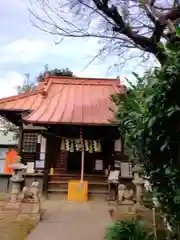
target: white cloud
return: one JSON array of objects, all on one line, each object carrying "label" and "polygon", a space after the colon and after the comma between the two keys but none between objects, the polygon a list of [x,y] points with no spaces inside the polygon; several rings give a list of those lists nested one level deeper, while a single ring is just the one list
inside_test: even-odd
[{"label": "white cloud", "polygon": [[83,69],[83,67],[86,67],[82,65],[82,68],[81,69],[76,70],[76,69],[73,71],[76,76],[83,77],[98,78],[98,77],[100,78],[106,75],[105,70],[106,72],[106,70],[105,66],[101,67],[103,66],[100,67],[99,65],[93,65],[93,64],[91,65],[85,69]]},{"label": "white cloud", "polygon": [[31,41],[22,39],[9,44],[5,46],[0,46],[0,51],[1,57],[0,62],[3,63],[9,63],[14,62],[24,64],[30,63],[35,61],[42,56],[43,53],[46,48],[46,44],[42,41]]},{"label": "white cloud", "polygon": [[[5,64],[15,62],[15,63],[26,64],[34,63],[39,61],[46,57],[45,63],[48,62],[48,57],[58,57],[62,59],[63,61],[63,57],[67,59],[68,58],[76,58],[77,62],[83,61],[84,59],[82,58],[87,58],[94,55],[95,54],[96,42],[94,41],[65,41],[58,45],[55,45],[54,41],[32,40],[24,39],[20,39],[7,45],[1,45],[0,48],[0,53],[1,57],[0,59],[0,63]],[[91,45],[92,47],[89,46]]]},{"label": "white cloud", "polygon": [[23,75],[22,75],[17,72],[9,71],[11,72],[3,73],[5,74],[0,74],[0,98],[11,96],[17,94],[16,88],[17,86],[22,84],[24,80],[24,79]]}]

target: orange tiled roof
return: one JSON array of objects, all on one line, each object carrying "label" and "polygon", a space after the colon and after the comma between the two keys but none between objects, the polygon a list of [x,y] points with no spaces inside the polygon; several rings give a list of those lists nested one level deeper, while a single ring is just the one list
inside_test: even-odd
[{"label": "orange tiled roof", "polygon": [[44,80],[44,82],[40,82],[38,88],[30,92],[2,99],[0,99],[0,111],[6,110],[13,111],[20,111],[31,110],[31,112],[28,116],[24,117],[24,120],[30,123],[50,123],[85,124],[108,124],[113,118],[113,114],[110,109],[111,105],[110,95],[117,92],[123,91],[123,88],[120,88],[120,84],[119,79],[92,79],[82,78],[60,77],[49,77]]}]

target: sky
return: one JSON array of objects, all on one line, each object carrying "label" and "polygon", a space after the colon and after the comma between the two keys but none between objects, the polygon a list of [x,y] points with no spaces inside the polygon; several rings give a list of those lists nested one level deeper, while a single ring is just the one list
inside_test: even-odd
[{"label": "sky", "polygon": [[1,31],[0,38],[0,98],[16,94],[16,86],[22,84],[24,79],[24,74],[29,73],[31,78],[34,79],[38,74],[44,70],[44,66],[48,64],[49,69],[58,68],[68,68],[78,76],[83,77],[102,77],[115,78],[119,76],[123,79],[126,77],[131,78],[132,76],[131,72],[135,70],[140,73],[142,73],[144,68],[136,66],[136,62],[127,65],[121,70],[113,68],[113,70],[108,70],[110,63],[108,60],[101,62],[95,62],[85,69],[85,67],[96,54],[98,47],[96,40],[93,39],[89,40],[67,40],[57,45],[53,36],[43,32],[33,27],[30,21],[26,3],[26,0],[5,0],[7,1],[0,0],[0,27]]}]

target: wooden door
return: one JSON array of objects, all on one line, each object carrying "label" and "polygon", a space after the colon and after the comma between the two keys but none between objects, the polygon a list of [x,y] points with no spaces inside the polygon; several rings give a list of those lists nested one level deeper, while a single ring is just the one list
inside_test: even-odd
[{"label": "wooden door", "polygon": [[67,171],[67,162],[68,152],[60,151],[59,154],[59,156],[57,160],[56,161],[56,172],[59,173],[66,173]]}]

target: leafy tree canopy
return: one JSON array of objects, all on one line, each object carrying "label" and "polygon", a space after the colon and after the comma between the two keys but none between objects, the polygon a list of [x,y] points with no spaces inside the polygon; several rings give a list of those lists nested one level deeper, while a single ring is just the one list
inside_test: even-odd
[{"label": "leafy tree canopy", "polygon": [[166,214],[168,221],[173,225],[179,224],[180,220],[180,136],[180,94],[179,96],[180,83],[179,79],[180,73],[180,49],[178,45],[173,47],[175,51],[168,50],[168,54],[169,60],[163,67],[154,69],[152,72],[148,72],[142,79],[137,76],[137,85],[132,85],[126,95],[118,95],[112,96],[113,101],[117,104],[118,110],[116,113],[116,117],[119,122],[119,128],[121,133],[125,139],[125,149],[132,161],[141,163],[144,167],[146,173],[150,178],[154,195],[156,196],[160,203],[162,211]]},{"label": "leafy tree canopy", "polygon": [[38,75],[37,80],[38,81],[44,78],[46,73],[47,74],[50,76],[65,76],[74,77],[74,75],[72,71],[70,70],[68,69],[70,68],[61,69],[57,69],[57,68],[50,70],[48,68],[46,64],[45,69],[42,73],[41,73]]},{"label": "leafy tree canopy", "polygon": [[57,68],[49,70],[47,65],[45,65],[44,70],[44,71],[37,76],[36,80],[33,80],[30,78],[30,74],[25,74],[25,78],[23,84],[19,86],[16,87],[17,89],[18,94],[24,93],[30,91],[35,88],[37,84],[40,80],[44,78],[47,73],[50,76],[65,76],[74,77],[74,75],[72,71],[68,68],[58,69]]}]

